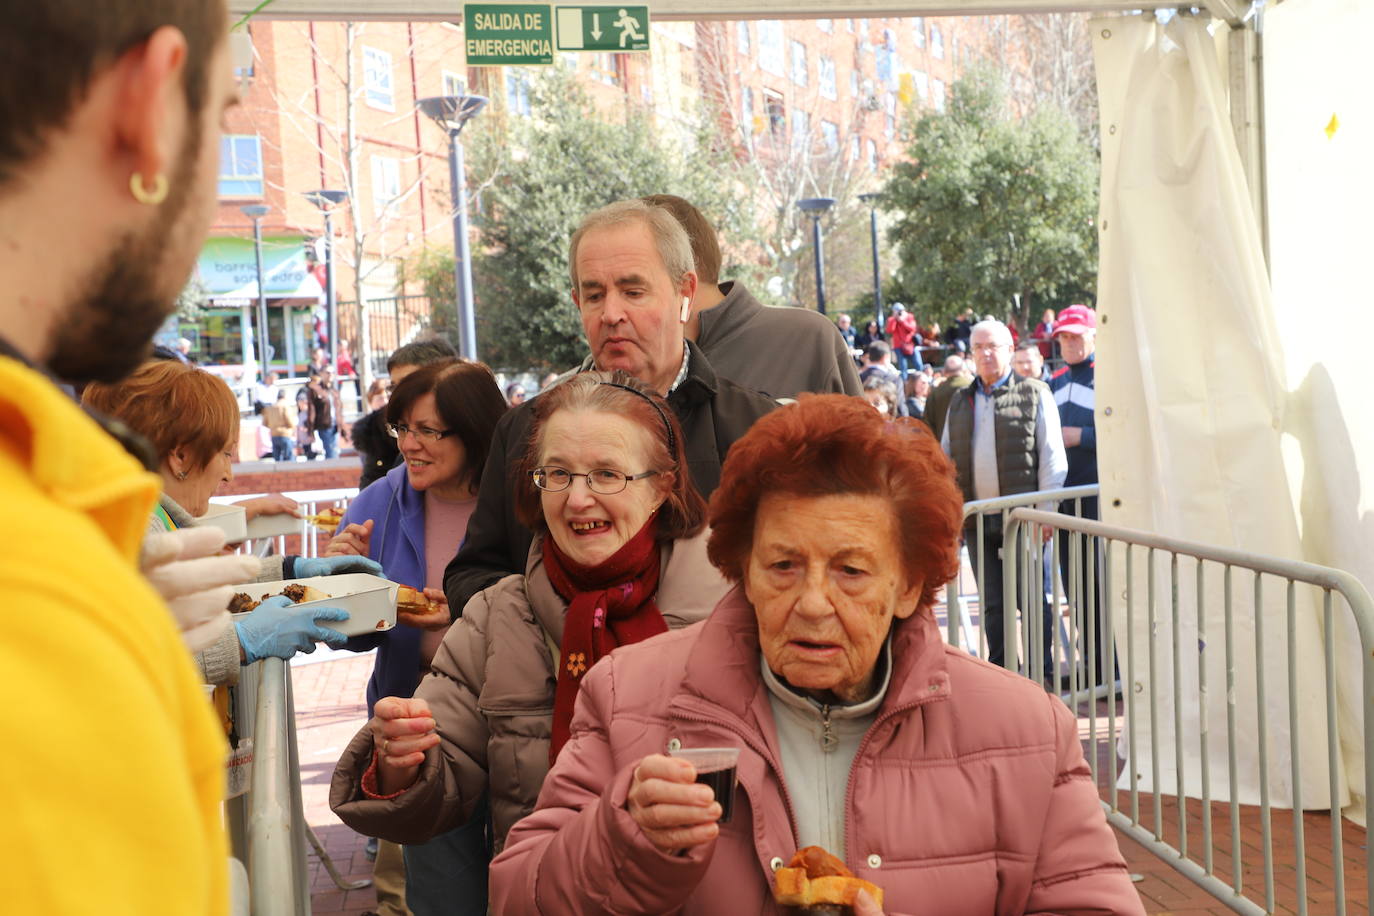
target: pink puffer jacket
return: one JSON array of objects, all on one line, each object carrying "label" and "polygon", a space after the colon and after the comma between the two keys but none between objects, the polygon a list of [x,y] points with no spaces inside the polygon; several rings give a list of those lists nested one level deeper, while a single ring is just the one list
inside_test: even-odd
[{"label": "pink puffer jacket", "polygon": [[[773,914],[771,871],[792,856],[797,844],[769,701],[759,674],[760,657],[754,612],[739,589],[728,594],[706,622],[614,652],[587,675],[573,722],[573,735],[544,784],[536,811],[516,825],[491,869],[491,911],[508,916],[523,914]],[[1030,682],[943,645],[933,619],[926,613],[898,623],[893,636],[893,673],[886,699],[855,756],[846,805],[847,864],[858,875],[884,888],[886,913],[931,916],[1038,914],[1144,914],[1099,804],[1071,714],[1061,702]],[[646,754],[663,753],[672,740],[684,746],[741,746],[735,814],[714,843],[682,856],[663,855],[646,841],[625,808],[633,768]]]}]

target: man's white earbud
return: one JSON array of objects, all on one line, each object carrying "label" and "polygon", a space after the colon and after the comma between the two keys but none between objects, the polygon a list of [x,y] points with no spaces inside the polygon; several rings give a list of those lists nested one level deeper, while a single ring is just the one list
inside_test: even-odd
[{"label": "man's white earbud", "polygon": [[680,320],[683,324],[687,322],[690,314],[690,309],[691,301],[690,297],[683,297],[682,302],[682,307]]}]

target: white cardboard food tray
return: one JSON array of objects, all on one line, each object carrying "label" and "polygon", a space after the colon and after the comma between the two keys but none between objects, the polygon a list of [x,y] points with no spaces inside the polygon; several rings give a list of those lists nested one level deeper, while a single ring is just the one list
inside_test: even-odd
[{"label": "white cardboard food tray", "polygon": [[276,514],[272,515],[260,515],[248,521],[246,526],[247,538],[252,539],[273,537],[283,535],[299,534],[302,530],[302,520],[290,514]]},{"label": "white cardboard food tray", "polygon": [[227,543],[240,543],[248,537],[247,530],[246,512],[241,506],[215,504],[211,503],[205,514],[196,519],[197,525],[217,527],[225,532]]},{"label": "white cardboard food tray", "polygon": [[350,636],[386,631],[395,626],[398,584],[376,576],[364,573],[350,573],[330,576],[252,583],[231,586],[233,591],[246,593],[256,600],[261,600],[262,596],[279,594],[285,586],[295,583],[315,588],[331,596],[327,599],[303,602],[298,607],[336,607],[347,611],[351,618],[342,622],[320,621],[320,625]]}]

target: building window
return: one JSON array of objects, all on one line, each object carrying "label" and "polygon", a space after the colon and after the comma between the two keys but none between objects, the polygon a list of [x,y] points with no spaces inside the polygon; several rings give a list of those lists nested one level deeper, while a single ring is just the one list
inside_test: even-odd
[{"label": "building window", "polygon": [[912,77],[916,92],[919,97],[923,102],[929,99],[929,82],[927,74],[923,71],[913,71]]},{"label": "building window", "polygon": [[952,51],[951,58],[952,61],[957,64],[960,60],[960,42],[959,37],[956,35],[952,37],[951,44]]},{"label": "building window", "polygon": [[808,85],[808,71],[805,46],[801,42],[792,41],[790,45],[791,51],[791,78],[794,83],[804,87]]},{"label": "building window", "polygon": [[869,138],[866,142],[868,168],[872,173],[876,173],[878,168],[878,159],[875,141]]},{"label": "building window", "polygon": [[859,34],[866,37],[869,31],[869,20],[866,18],[860,18],[858,21]]},{"label": "building window", "polygon": [[252,42],[252,25],[250,24],[244,30],[245,40],[242,51],[237,50],[239,46],[235,46],[233,65],[233,71],[235,79],[240,82],[252,79],[255,74],[255,55]]},{"label": "building window", "polygon": [[395,111],[391,55],[381,50],[364,46],[362,50],[363,58],[365,97],[370,106],[389,111]]},{"label": "building window", "polygon": [[937,79],[933,81],[932,91],[933,105],[936,111],[943,112],[945,109],[945,85],[943,81]]},{"label": "building window", "polygon": [[847,18],[846,21],[846,28],[848,32],[853,33],[855,30],[855,24],[853,18]]},{"label": "building window", "polygon": [[783,140],[786,132],[786,122],[785,107],[781,95],[765,90],[764,95],[764,105],[769,124],[770,135],[775,142]]},{"label": "building window", "polygon": [[740,20],[737,25],[737,45],[739,53],[747,55],[751,50],[751,44],[749,26],[748,20]]},{"label": "building window", "polygon": [[792,143],[795,150],[806,151],[810,147],[809,124],[809,114],[799,109],[794,109],[792,121]]},{"label": "building window", "polygon": [[917,48],[924,48],[926,44],[925,22],[923,17],[913,17],[912,23],[914,43]]},{"label": "building window", "polygon": [[858,98],[860,87],[859,71],[856,69],[850,71],[850,83],[851,95]]},{"label": "building window", "polygon": [[522,70],[507,68],[505,80],[507,110],[512,114],[527,116],[531,113],[530,90],[530,81],[528,73]]},{"label": "building window", "polygon": [[836,70],[834,60],[824,56],[819,59],[818,66],[818,84],[820,95],[826,99],[837,100]]},{"label": "building window", "polygon": [[219,197],[262,197],[264,190],[260,137],[254,135],[223,135],[221,139],[221,147],[218,191]]},{"label": "building window", "polygon": [[930,29],[930,50],[933,56],[939,59],[944,59],[944,45],[941,31],[938,26],[932,25]]},{"label": "building window", "polygon": [[372,194],[375,218],[379,220],[385,218],[387,210],[401,195],[400,172],[400,159],[373,155],[371,159],[372,183]]},{"label": "building window", "polygon": [[590,56],[590,76],[595,80],[611,86],[618,86],[620,81],[618,70],[618,55],[609,53],[599,53]]},{"label": "building window", "polygon": [[466,95],[465,81],[462,77],[452,71],[444,70],[442,73],[442,95],[449,97]]},{"label": "building window", "polygon": [[776,20],[761,20],[757,23],[758,41],[758,62],[761,69],[778,76],[786,76],[785,70],[782,21]]},{"label": "building window", "polygon": [[741,96],[741,127],[747,136],[752,136],[754,129],[754,109],[753,92],[750,87],[744,87]]},{"label": "building window", "polygon": [[896,112],[896,99],[893,93],[889,92],[884,94],[885,118],[885,137],[890,141],[895,138]]},{"label": "building window", "polygon": [[828,33],[833,33],[833,19],[818,19],[817,24],[818,28],[823,32]]},{"label": "building window", "polygon": [[838,154],[839,148],[839,128],[836,123],[828,121],[822,121],[821,126],[821,132],[826,151],[832,156]]},{"label": "building window", "polygon": [[859,137],[856,136],[851,138],[851,153],[850,157],[851,161],[855,162],[859,161],[861,153],[861,142]]}]

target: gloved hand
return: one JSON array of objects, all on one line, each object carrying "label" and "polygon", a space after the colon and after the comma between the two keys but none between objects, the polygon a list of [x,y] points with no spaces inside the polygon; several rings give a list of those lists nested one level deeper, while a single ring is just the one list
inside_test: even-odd
[{"label": "gloved hand", "polygon": [[315,641],[323,641],[335,648],[342,647],[348,638],[337,631],[318,625],[317,620],[340,621],[349,619],[349,614],[340,608],[318,607],[299,608],[284,596],[277,595],[265,600],[246,616],[235,622],[246,664],[268,657],[288,659],[298,652],[311,653],[315,650]]},{"label": "gloved hand", "polygon": [[365,556],[342,555],[312,558],[296,557],[294,561],[294,573],[296,578],[306,578],[347,573],[366,573],[385,578],[381,565]]},{"label": "gloved hand", "polygon": [[251,582],[260,574],[261,564],[256,557],[245,555],[218,555],[226,542],[222,529],[207,526],[181,529],[147,536],[142,544],[141,567],[150,584],[162,597],[172,611],[185,643],[192,652],[198,652],[211,646],[230,623],[227,605],[234,592],[228,585]]}]

